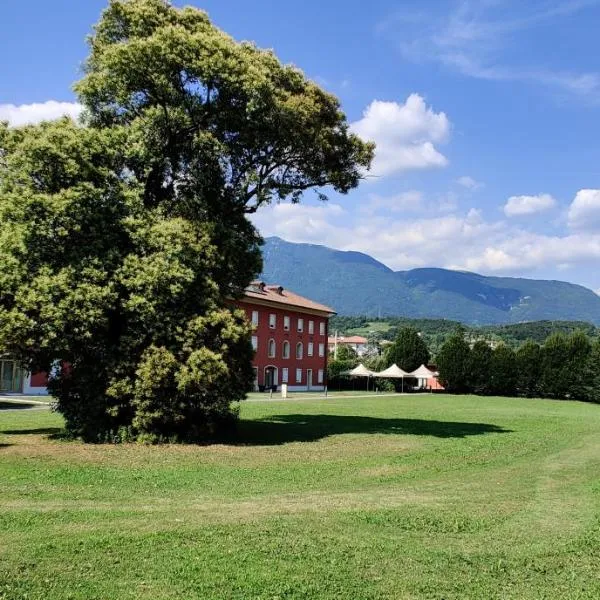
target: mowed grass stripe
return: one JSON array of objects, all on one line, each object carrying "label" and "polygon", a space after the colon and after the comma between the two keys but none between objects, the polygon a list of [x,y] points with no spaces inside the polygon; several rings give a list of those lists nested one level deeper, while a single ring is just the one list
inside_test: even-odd
[{"label": "mowed grass stripe", "polygon": [[0,503],[0,598],[518,598],[600,598],[600,406],[539,400],[438,396],[396,396],[242,404],[242,421],[236,442],[203,446],[90,446],[48,438],[62,426],[58,414],[36,410],[0,411],[0,480],[3,488]]}]

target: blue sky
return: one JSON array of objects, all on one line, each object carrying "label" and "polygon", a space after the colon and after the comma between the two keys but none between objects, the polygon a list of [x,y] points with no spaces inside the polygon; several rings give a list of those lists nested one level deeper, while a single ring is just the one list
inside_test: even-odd
[{"label": "blue sky", "polygon": [[[294,63],[339,98],[354,130],[379,145],[369,180],[345,197],[332,194],[328,204],[319,204],[310,193],[303,204],[270,206],[254,217],[262,234],[367,252],[395,269],[430,266],[466,269],[488,274],[561,279],[600,289],[600,99],[600,59],[597,48],[597,32],[600,25],[600,0],[507,0],[400,2],[386,0],[331,2],[308,0],[301,3],[283,1],[187,1],[207,11],[215,23],[238,39],[252,39],[260,46],[273,48],[283,61]],[[3,5],[0,26],[0,55],[11,59],[0,61],[0,116],[16,124],[78,111],[71,89],[87,51],[84,39],[106,3],[100,0],[24,0]]]}]

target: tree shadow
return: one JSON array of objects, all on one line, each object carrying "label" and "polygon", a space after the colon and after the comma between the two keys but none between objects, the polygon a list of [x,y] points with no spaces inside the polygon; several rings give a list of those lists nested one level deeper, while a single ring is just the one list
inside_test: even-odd
[{"label": "tree shadow", "polygon": [[57,427],[48,427],[46,428],[16,429],[8,430],[4,430],[0,431],[0,433],[7,435],[46,435],[54,439],[61,438],[64,433],[64,429]]},{"label": "tree shadow", "polygon": [[12,446],[14,444],[6,443],[0,443],[0,450],[4,448]]},{"label": "tree shadow", "polygon": [[260,420],[243,420],[239,422],[236,434],[222,442],[234,445],[278,445],[290,442],[304,441],[308,442],[315,441],[334,435],[345,434],[375,434],[431,436],[441,438],[465,438],[470,436],[494,433],[510,433],[510,430],[491,424],[396,418],[380,418],[364,416],[291,414],[289,415],[276,415]]},{"label": "tree shadow", "polygon": [[0,410],[24,410],[36,408],[44,406],[37,403],[31,403],[24,400],[16,400],[11,402],[7,401],[0,401]]}]

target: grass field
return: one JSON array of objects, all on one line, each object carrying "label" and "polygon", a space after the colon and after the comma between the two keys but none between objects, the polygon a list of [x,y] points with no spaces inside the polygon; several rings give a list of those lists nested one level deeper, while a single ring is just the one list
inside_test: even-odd
[{"label": "grass field", "polygon": [[356,335],[367,336],[371,333],[375,332],[380,333],[384,333],[388,331],[392,326],[387,322],[377,321],[373,321],[375,322],[370,322],[361,327],[353,328],[347,330],[347,335]]},{"label": "grass field", "polygon": [[243,405],[239,444],[200,447],[88,446],[48,438],[61,427],[61,418],[45,409],[0,409],[0,599],[287,599],[514,598],[557,599],[600,598],[600,406],[553,401],[439,396],[294,400],[290,402],[249,402]]}]

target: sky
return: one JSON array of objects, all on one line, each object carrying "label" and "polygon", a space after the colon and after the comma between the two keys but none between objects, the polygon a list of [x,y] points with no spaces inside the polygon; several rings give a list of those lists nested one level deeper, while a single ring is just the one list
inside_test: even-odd
[{"label": "sky", "polygon": [[[600,292],[600,63],[597,36],[600,20],[600,0],[404,0],[289,1],[283,0],[188,0],[174,5],[191,4],[206,10],[215,24],[240,40],[250,40],[275,51],[282,61],[300,67],[307,76],[338,96],[353,131],[378,145],[374,162],[362,185],[345,196],[331,192],[325,204],[309,191],[300,205],[280,204],[266,207],[252,218],[263,235],[368,253],[397,271],[418,267],[444,267],[500,276],[517,276],[571,281]],[[15,125],[80,112],[71,86],[81,75],[81,65],[87,53],[86,37],[106,4],[105,0],[5,0],[0,25],[0,117]]]}]

